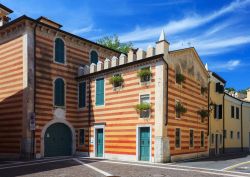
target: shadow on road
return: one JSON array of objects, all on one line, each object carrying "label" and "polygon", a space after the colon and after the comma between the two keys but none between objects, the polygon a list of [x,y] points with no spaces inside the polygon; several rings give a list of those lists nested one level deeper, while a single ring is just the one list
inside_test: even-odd
[{"label": "shadow on road", "polygon": [[[54,159],[49,160],[39,161],[27,161],[23,163],[19,164],[21,163],[16,164],[14,163],[7,164],[6,162],[6,166],[0,166],[0,177],[12,177],[16,176],[27,175],[42,172],[71,167],[81,165],[72,158],[74,157],[66,159],[61,159],[52,160]],[[88,164],[90,163],[97,162],[102,160],[104,159],[94,159],[92,160],[84,159],[84,163]]]}]

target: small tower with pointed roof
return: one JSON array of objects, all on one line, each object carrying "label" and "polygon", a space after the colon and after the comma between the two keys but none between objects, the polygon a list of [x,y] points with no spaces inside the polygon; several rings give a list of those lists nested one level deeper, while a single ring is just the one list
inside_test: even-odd
[{"label": "small tower with pointed roof", "polygon": [[162,30],[158,41],[156,43],[156,55],[160,54],[164,54],[164,58],[166,59],[168,55],[169,51],[169,45],[170,45],[168,41],[167,42],[164,30]]}]

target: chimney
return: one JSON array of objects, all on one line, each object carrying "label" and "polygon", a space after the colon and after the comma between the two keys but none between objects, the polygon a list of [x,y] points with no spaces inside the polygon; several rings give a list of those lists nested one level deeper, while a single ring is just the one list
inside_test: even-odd
[{"label": "chimney", "polygon": [[158,42],[156,42],[156,55],[163,54],[164,54],[164,55],[165,60],[167,56],[169,51],[169,43],[166,39],[164,30],[162,30],[160,37]]},{"label": "chimney", "polygon": [[250,87],[247,91],[247,98],[246,96],[245,100],[250,102]]},{"label": "chimney", "polygon": [[13,12],[12,10],[1,4],[0,5],[0,27],[4,25],[10,21],[10,18],[7,16]]},{"label": "chimney", "polygon": [[42,23],[50,26],[58,29],[62,27],[62,25],[55,22],[45,17],[42,16],[40,17],[36,20]]}]

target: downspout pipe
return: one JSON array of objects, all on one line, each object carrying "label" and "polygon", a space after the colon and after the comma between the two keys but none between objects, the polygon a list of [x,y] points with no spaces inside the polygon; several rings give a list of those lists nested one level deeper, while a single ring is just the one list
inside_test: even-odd
[{"label": "downspout pipe", "polygon": [[208,108],[207,106],[208,111],[207,109],[208,113],[208,131],[207,136],[209,136],[210,132],[210,81],[209,79],[208,86],[208,98],[207,103],[208,101]]},{"label": "downspout pipe", "polygon": [[89,129],[88,135],[89,139],[88,143],[89,141],[88,150],[88,154],[90,157],[90,145],[91,139],[90,141],[91,137],[91,134],[90,136],[91,130],[91,126],[90,128],[91,120],[91,80],[89,77],[88,84],[88,89],[89,87],[88,91],[89,89],[88,93],[89,91],[88,98],[88,103],[89,101],[88,108],[88,131]]},{"label": "downspout pipe", "polygon": [[223,155],[225,152],[225,135],[226,137],[225,132],[225,94],[224,92],[223,99],[223,106],[222,104],[223,110]]},{"label": "downspout pipe", "polygon": [[243,146],[243,108],[242,110],[243,106],[243,102],[241,102],[241,151],[243,152],[244,151]]},{"label": "downspout pipe", "polygon": [[168,90],[169,84],[169,66],[167,62],[165,62],[167,67],[167,76],[166,91],[166,117],[165,126],[169,125],[168,124],[168,92],[169,88]]},{"label": "downspout pipe", "polygon": [[[36,118],[36,50],[37,52],[36,47],[36,31],[38,24],[39,23],[36,23],[34,29],[33,33],[34,35],[34,39],[33,37],[34,43],[34,57],[33,55],[34,59],[34,97],[33,110]],[[32,158],[35,159],[35,130],[32,130]]]}]

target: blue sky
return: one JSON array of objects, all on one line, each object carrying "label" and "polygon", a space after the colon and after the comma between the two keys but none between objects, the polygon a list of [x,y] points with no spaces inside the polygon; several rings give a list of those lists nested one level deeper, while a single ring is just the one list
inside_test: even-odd
[{"label": "blue sky", "polygon": [[98,1],[90,0],[62,0],[58,1],[44,0],[40,1],[36,0],[0,0],[1,3],[11,8],[15,12],[10,16],[14,19],[24,14],[34,18],[41,16],[45,16],[63,25],[63,29],[78,35],[94,41],[103,36],[117,34],[123,42],[133,41],[135,47],[146,48],[149,44],[153,45],[158,39],[162,29],[166,31],[167,38],[171,45],[171,50],[194,46],[197,50],[203,62],[208,63],[209,69],[215,71],[225,79],[228,87],[234,87],[237,89],[244,89],[250,87],[250,21],[249,17],[250,13],[250,0],[204,0],[200,1],[184,0],[125,0],[121,1],[117,0],[102,0]]}]

